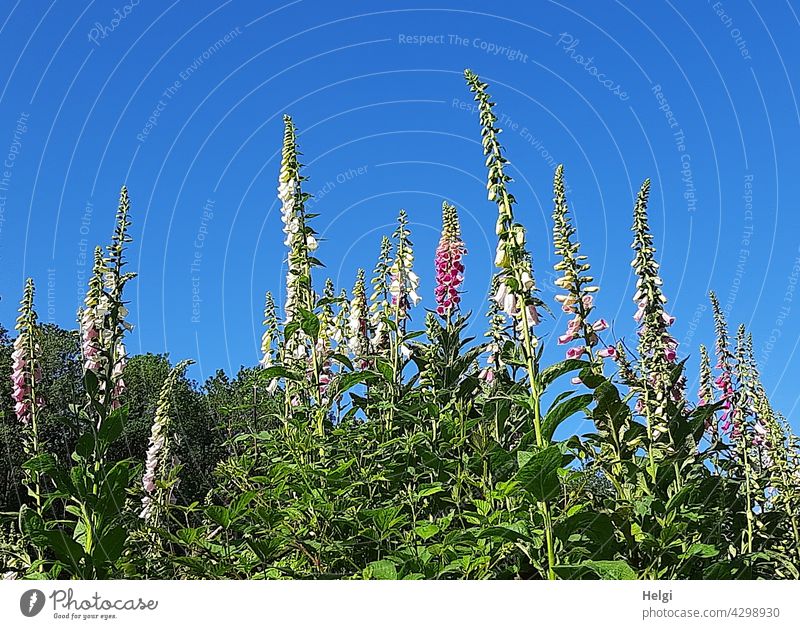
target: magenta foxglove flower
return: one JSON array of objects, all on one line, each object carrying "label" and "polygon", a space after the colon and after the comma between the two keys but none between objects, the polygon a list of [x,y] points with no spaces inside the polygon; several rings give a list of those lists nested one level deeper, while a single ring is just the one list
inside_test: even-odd
[{"label": "magenta foxglove flower", "polygon": [[460,225],[455,207],[444,201],[442,210],[443,216],[443,224],[441,236],[435,256],[436,285],[434,291],[437,307],[437,314],[443,317],[449,316],[452,312],[458,309],[461,298],[459,289],[463,280],[464,265],[461,258],[467,253],[460,235]]},{"label": "magenta foxglove flower", "polygon": [[571,347],[566,352],[566,358],[571,359],[577,359],[581,357],[586,350],[586,347]]}]

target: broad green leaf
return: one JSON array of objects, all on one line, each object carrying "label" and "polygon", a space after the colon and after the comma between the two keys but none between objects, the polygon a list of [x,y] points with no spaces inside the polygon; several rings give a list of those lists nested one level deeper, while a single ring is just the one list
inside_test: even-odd
[{"label": "broad green leaf", "polygon": [[604,580],[636,580],[637,576],[635,572],[625,561],[619,560],[606,560],[590,561],[584,561],[581,565],[588,567]]},{"label": "broad green leaf", "polygon": [[542,432],[545,440],[550,441],[559,425],[568,418],[578,412],[587,408],[593,399],[592,394],[584,394],[572,397],[553,405],[547,412],[542,425]]},{"label": "broad green leaf", "polygon": [[371,578],[382,580],[397,580],[397,572],[395,564],[388,560],[372,561],[367,567],[367,571]]},{"label": "broad green leaf", "polygon": [[539,375],[539,379],[545,388],[559,377],[568,373],[588,367],[590,364],[588,361],[575,359],[566,359],[548,367],[542,370]]},{"label": "broad green leaf", "polygon": [[439,532],[439,527],[436,525],[431,523],[427,523],[416,526],[414,530],[417,536],[421,537],[423,540],[427,540],[434,536]]},{"label": "broad green leaf", "polygon": [[550,446],[530,456],[516,474],[515,480],[536,499],[540,501],[548,500],[558,493],[559,483],[557,472],[561,464],[562,456],[560,449],[556,446]]}]

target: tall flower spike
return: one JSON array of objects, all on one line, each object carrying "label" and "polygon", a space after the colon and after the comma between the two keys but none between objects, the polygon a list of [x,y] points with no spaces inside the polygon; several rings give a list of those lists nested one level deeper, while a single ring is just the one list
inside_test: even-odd
[{"label": "tall flower spike", "polygon": [[171,451],[170,425],[174,417],[174,398],[178,382],[188,366],[195,361],[187,360],[181,362],[172,369],[161,388],[151,431],[142,482],[143,491],[142,508],[138,516],[152,524],[156,523],[159,509],[173,500],[176,482],[166,486],[166,482],[170,480],[170,472],[177,462]]},{"label": "tall flower spike", "polygon": [[263,322],[264,330],[261,341],[261,347],[262,357],[260,363],[263,367],[269,367],[275,364],[275,350],[274,346],[278,339],[278,325],[276,307],[271,292],[267,292],[265,297],[264,318]]},{"label": "tall flower spike", "polygon": [[366,368],[369,363],[367,357],[370,352],[369,323],[368,319],[365,280],[365,274],[363,269],[359,269],[353,291],[353,297],[350,303],[348,325],[348,346],[351,353],[357,361],[359,368]]},{"label": "tall flower spike", "polygon": [[698,405],[701,406],[713,403],[713,398],[712,379],[710,358],[706,346],[701,344],[700,349],[701,360],[700,361],[700,378],[698,394]]},{"label": "tall flower spike", "polygon": [[748,373],[752,379],[752,385],[754,398],[753,405],[753,411],[755,416],[756,430],[764,439],[766,445],[769,446],[769,438],[765,437],[770,427],[775,425],[776,421],[775,414],[772,408],[762,382],[754,353],[752,334],[748,333],[745,342],[744,350]]},{"label": "tall flower spike", "polygon": [[418,293],[419,278],[413,270],[413,244],[410,239],[411,232],[408,227],[408,221],[406,211],[401,209],[398,216],[398,226],[393,234],[395,255],[389,270],[390,279],[389,290],[391,298],[391,307],[395,314],[399,326],[409,317],[410,306],[417,306],[421,299]]},{"label": "tall flower spike", "polygon": [[307,225],[305,209],[305,203],[309,197],[302,192],[302,183],[306,178],[302,176],[296,137],[296,129],[290,116],[284,115],[284,134],[278,191],[278,197],[281,204],[281,217],[284,225],[283,230],[286,235],[285,243],[288,248],[285,310],[285,323],[289,323],[294,319],[298,307],[313,310],[313,299],[311,279],[312,259],[309,254],[317,248],[316,232]]},{"label": "tall flower spike", "polygon": [[[506,329],[506,318],[495,300],[490,299],[487,315],[489,322],[489,328],[484,336],[489,339],[486,348],[486,366],[481,369],[478,375],[479,379],[492,386],[500,372],[506,367],[502,359],[502,349],[507,341],[511,340]],[[495,293],[501,279],[495,274],[490,290],[491,294]]]},{"label": "tall flower spike", "polygon": [[105,272],[105,266],[102,254],[102,250],[99,246],[95,248],[93,269],[84,303],[85,307],[81,312],[81,317],[80,321],[83,363],[84,370],[97,373],[100,368],[102,358],[101,353],[101,343],[100,332],[103,328],[105,318],[99,309],[100,304],[103,293],[103,279]]},{"label": "tall flower spike", "polygon": [[[568,358],[580,358],[585,352],[590,360],[594,360],[593,349],[599,341],[598,333],[607,329],[608,325],[604,318],[591,322],[589,317],[594,309],[593,295],[600,289],[592,284],[594,278],[588,274],[590,266],[586,261],[588,257],[580,254],[580,243],[574,239],[576,231],[571,222],[566,197],[563,176],[563,164],[556,168],[554,179],[554,188],[553,237],[555,254],[561,259],[554,266],[555,270],[561,274],[555,281],[556,286],[566,292],[555,296],[564,313],[572,314],[573,318],[568,322],[566,331],[558,338],[558,343],[563,345],[576,340],[582,341],[581,346],[568,348],[567,353]],[[599,350],[596,355],[600,359],[615,356],[616,349],[613,345]],[[578,383],[579,379],[574,379],[574,383]]]},{"label": "tall flower spike", "polygon": [[642,400],[644,413],[648,419],[648,426],[655,441],[666,432],[666,411],[670,396],[674,394],[671,383],[671,367],[676,358],[677,342],[667,331],[675,319],[664,311],[664,305],[667,301],[661,290],[662,281],[660,277],[648,221],[647,207],[650,185],[649,178],[641,185],[634,208],[632,230],[634,234],[632,246],[635,253],[632,265],[637,276],[636,291],[633,299],[637,304],[637,311],[633,318],[640,324],[638,345],[643,380],[648,381],[646,399]]},{"label": "tall flower spike", "polygon": [[456,208],[444,200],[442,207],[442,230],[440,240],[436,251],[434,263],[436,276],[436,285],[434,291],[437,304],[437,313],[442,317],[449,317],[453,312],[458,310],[461,299],[459,289],[463,281],[464,265],[462,259],[466,252],[461,236],[460,224]]},{"label": "tall flower spike", "polygon": [[128,234],[130,203],[127,188],[123,186],[120,193],[115,226],[110,243],[106,248],[106,257],[102,256],[100,248],[96,249],[93,276],[90,280],[81,329],[85,371],[93,371],[98,378],[98,390],[102,396],[104,404],[108,403],[112,409],[120,407],[120,397],[125,389],[123,374],[127,359],[124,338],[126,332],[133,328],[126,320],[128,313],[123,296],[125,285],[137,274],[125,272],[125,247],[132,240]]},{"label": "tall flower spike", "polygon": [[323,290],[322,301],[320,308],[320,336],[328,345],[329,350],[333,349],[331,344],[337,341],[338,333],[335,323],[335,315],[333,305],[336,300],[335,289],[332,278],[326,278],[325,286]]},{"label": "tall flower spike", "polygon": [[388,236],[382,236],[379,256],[370,281],[372,289],[369,301],[369,315],[370,325],[375,334],[372,340],[372,348],[375,353],[379,353],[388,347],[388,330],[386,320],[390,317],[389,302],[390,297],[389,288],[389,271],[392,264],[392,243]]},{"label": "tall flower spike", "polygon": [[346,344],[349,337],[348,330],[350,304],[346,289],[342,289],[337,300],[339,307],[335,319],[335,325],[337,330],[336,335],[337,346],[341,348],[343,344]]},{"label": "tall flower spike", "polygon": [[731,431],[731,438],[737,441],[740,435],[738,413],[736,407],[736,394],[733,383],[733,374],[735,358],[730,349],[728,331],[726,319],[715,294],[711,292],[709,296],[712,306],[716,336],[715,351],[717,358],[716,368],[720,374],[714,379],[714,384],[720,392],[720,400],[723,404],[723,412],[719,421],[720,429],[724,432]]},{"label": "tall flower spike", "polygon": [[[272,294],[268,291],[265,297],[264,317],[263,324],[264,330],[261,341],[261,349],[262,357],[259,364],[264,368],[268,368],[277,364],[277,350],[276,345],[280,343],[279,331],[276,308]],[[271,378],[267,385],[267,392],[273,395],[279,386],[279,378]]]},{"label": "tall flower spike", "polygon": [[131,224],[129,219],[130,201],[126,186],[121,187],[119,202],[116,218],[115,230],[112,236],[111,244],[107,248],[107,254],[106,263],[107,271],[105,275],[106,287],[112,300],[122,303],[123,289],[128,280],[133,278],[136,274],[128,274],[124,273],[125,262],[124,255],[126,245],[133,240],[127,232]]},{"label": "tall flower spike", "polygon": [[319,320],[320,326],[317,340],[316,353],[320,364],[318,377],[320,398],[324,398],[329,384],[333,376],[332,366],[332,356],[334,352],[334,344],[338,335],[333,308],[333,303],[335,299],[335,288],[332,280],[327,277],[323,293],[320,308]]},{"label": "tall flower spike", "polygon": [[14,402],[14,409],[17,419],[23,424],[32,428],[35,445],[38,441],[37,426],[36,420],[38,411],[42,405],[42,400],[37,394],[37,386],[41,378],[41,371],[37,360],[38,346],[36,341],[37,317],[34,307],[34,296],[35,290],[33,280],[28,278],[26,282],[15,327],[18,333],[13,345],[12,360],[12,395]]},{"label": "tall flower spike", "polygon": [[736,372],[738,383],[737,399],[738,417],[740,421],[742,433],[748,446],[760,446],[764,444],[767,433],[767,417],[759,417],[757,410],[759,401],[758,384],[758,373],[751,359],[752,350],[748,348],[748,337],[745,326],[741,324],[737,329],[736,350]]},{"label": "tall flower spike", "polygon": [[[542,303],[536,296],[536,288],[531,266],[530,256],[526,249],[525,228],[514,220],[513,205],[516,201],[505,185],[513,179],[505,173],[504,167],[507,161],[503,154],[503,149],[497,138],[502,129],[495,125],[497,118],[493,111],[494,104],[486,90],[489,85],[480,81],[479,77],[469,70],[465,70],[465,79],[478,105],[483,151],[486,158],[488,199],[496,203],[498,210],[496,229],[498,240],[495,263],[499,270],[498,275],[500,279],[494,297],[501,309],[515,321],[517,330],[527,336],[531,328],[540,322],[538,308]],[[535,345],[537,337],[531,336],[531,345]]]}]

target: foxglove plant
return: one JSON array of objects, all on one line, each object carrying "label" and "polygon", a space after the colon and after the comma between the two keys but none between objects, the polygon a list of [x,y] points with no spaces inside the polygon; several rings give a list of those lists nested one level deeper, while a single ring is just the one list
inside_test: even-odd
[{"label": "foxglove plant", "polygon": [[434,261],[436,284],[434,291],[437,304],[437,314],[448,320],[453,312],[458,311],[461,298],[459,289],[463,281],[464,266],[462,259],[466,253],[466,249],[461,237],[459,218],[455,207],[444,201],[442,207],[442,230]]},{"label": "foxglove plant", "polygon": [[698,394],[698,406],[703,406],[712,404],[714,400],[713,396],[711,364],[709,355],[706,346],[701,344],[699,349],[701,358],[700,363],[700,376]]},{"label": "foxglove plant", "polygon": [[389,269],[390,282],[388,287],[394,319],[400,329],[404,329],[406,321],[410,318],[410,308],[419,304],[421,297],[418,293],[419,285],[419,278],[413,270],[414,255],[406,211],[401,209],[398,216],[398,226],[393,234],[395,255]]},{"label": "foxglove plant", "polygon": [[719,398],[722,403],[723,413],[719,420],[719,427],[722,433],[730,433],[731,438],[734,442],[738,440],[741,433],[738,413],[736,407],[736,395],[733,382],[735,358],[730,348],[726,318],[715,295],[712,291],[709,295],[712,306],[716,336],[715,349],[717,360],[715,367],[719,374],[714,380],[714,384],[720,392]]},{"label": "foxglove plant", "polygon": [[495,263],[498,268],[499,283],[494,298],[502,310],[515,321],[517,331],[523,336],[527,357],[533,359],[533,349],[539,341],[531,331],[540,321],[538,309],[542,302],[536,297],[536,287],[531,267],[530,256],[526,248],[525,228],[514,220],[513,205],[517,202],[505,185],[513,179],[504,172],[507,160],[503,155],[503,149],[497,138],[501,129],[495,125],[497,118],[493,111],[494,104],[486,91],[488,84],[481,82],[478,76],[469,70],[465,70],[465,79],[478,105],[483,151],[486,156],[488,199],[496,203],[498,210],[496,229],[498,240]]},{"label": "foxglove plant", "polygon": [[364,369],[370,365],[370,328],[366,294],[365,274],[363,269],[358,269],[357,278],[352,291],[353,296],[349,306],[347,345],[359,368]]},{"label": "foxglove plant", "polygon": [[101,246],[95,248],[93,269],[84,303],[85,307],[79,312],[79,320],[81,336],[81,342],[84,370],[98,374],[101,366],[102,351],[100,333],[104,322],[98,313],[99,307],[103,293],[103,279],[105,268]]},{"label": "foxglove plant", "polygon": [[[582,358],[585,354],[595,369],[602,372],[602,358],[613,358],[617,350],[612,346],[605,347],[595,353],[593,348],[600,342],[597,334],[609,328],[607,322],[602,318],[592,322],[589,317],[594,309],[593,295],[599,290],[598,286],[592,284],[595,278],[588,274],[591,268],[585,255],[580,255],[580,243],[574,239],[576,231],[571,222],[566,197],[563,176],[563,165],[559,165],[556,169],[554,180],[554,189],[553,236],[555,253],[560,259],[553,268],[562,275],[555,280],[556,287],[566,291],[555,296],[565,313],[573,315],[564,333],[558,337],[558,344],[563,345],[579,340],[581,344],[567,349],[567,358]],[[573,384],[580,383],[579,378],[574,378]]]},{"label": "foxglove plant", "polygon": [[301,171],[295,126],[290,116],[284,115],[284,134],[281,163],[279,176],[278,197],[281,204],[281,218],[284,225],[283,230],[286,236],[284,242],[288,248],[286,288],[286,295],[284,304],[285,324],[291,323],[296,317],[298,308],[313,309],[313,299],[311,279],[312,261],[310,255],[317,247],[316,233],[307,224],[305,203],[309,197],[302,190],[302,182],[306,180]]},{"label": "foxglove plant", "polygon": [[87,389],[90,393],[96,388],[100,396],[99,404],[90,403],[87,407],[88,413],[96,415],[96,428],[100,427],[108,413],[120,407],[120,398],[125,388],[123,374],[127,359],[123,336],[133,328],[126,318],[128,314],[123,295],[126,283],[136,275],[125,271],[125,247],[131,240],[128,231],[130,223],[128,216],[130,205],[127,189],[123,186],[121,190],[115,228],[110,244],[106,248],[105,257],[99,247],[95,251],[93,273],[90,279],[85,299],[85,306],[80,315],[80,329],[84,373],[89,382]]},{"label": "foxglove plant", "polygon": [[[490,298],[486,316],[490,325],[484,336],[488,338],[485,351],[486,359],[486,365],[479,371],[478,378],[491,388],[495,385],[497,377],[505,371],[506,366],[502,358],[502,350],[506,343],[512,341],[507,329],[507,320],[496,301]],[[490,295],[494,295],[501,279],[495,274],[490,289]]]},{"label": "foxglove plant", "polygon": [[743,443],[749,449],[762,445],[767,432],[756,412],[757,394],[755,380],[756,376],[753,372],[749,363],[747,344],[747,334],[744,324],[740,324],[737,330],[735,357],[735,368],[738,387],[736,392],[738,400],[736,405],[740,410],[740,420]]},{"label": "foxglove plant", "polygon": [[[272,294],[268,291],[265,297],[264,318],[263,322],[264,330],[261,341],[261,349],[262,357],[259,364],[264,368],[269,368],[277,364],[277,359],[276,344],[279,344],[280,340],[276,306]],[[278,387],[279,383],[279,378],[271,378],[268,383],[267,389],[270,394],[274,394]]]},{"label": "foxglove plant", "polygon": [[125,273],[125,248],[132,238],[128,235],[130,202],[127,189],[124,185],[120,193],[119,205],[116,217],[116,227],[104,260],[105,271],[103,279],[104,285],[97,314],[105,317],[105,324],[101,329],[101,345],[105,353],[107,373],[101,379],[101,390],[108,390],[109,407],[113,410],[120,407],[120,397],[125,388],[123,374],[127,359],[127,355],[124,343],[125,333],[132,330],[132,326],[126,319],[128,313],[123,296],[125,284],[135,277],[135,273]]},{"label": "foxglove plant", "polygon": [[392,263],[392,242],[388,236],[384,236],[381,241],[380,250],[370,283],[372,290],[369,300],[369,318],[372,331],[371,348],[374,354],[378,355],[387,352],[389,346],[388,323],[390,316],[390,294],[389,290],[390,284],[389,274]]},{"label": "foxglove plant", "polygon": [[164,508],[174,501],[178,480],[175,474],[175,469],[178,463],[172,448],[170,431],[175,409],[174,399],[178,382],[187,368],[194,361],[186,360],[175,366],[170,372],[161,389],[151,430],[142,483],[143,492],[142,507],[138,516],[152,526],[158,524]]},{"label": "foxglove plant", "polygon": [[503,155],[503,149],[497,138],[502,129],[494,125],[498,119],[493,110],[494,104],[486,90],[489,85],[480,81],[479,77],[467,69],[464,77],[478,105],[483,151],[486,156],[488,199],[497,205],[498,213],[496,232],[498,239],[495,261],[498,279],[496,292],[493,297],[502,311],[516,323],[516,329],[523,336],[526,358],[529,362],[529,375],[532,386],[535,378],[534,348],[539,342],[531,329],[540,322],[537,307],[542,303],[536,296],[536,286],[532,273],[529,254],[526,248],[524,227],[514,220],[513,206],[516,201],[505,185],[513,179],[504,172],[507,160]]},{"label": "foxglove plant", "polygon": [[347,343],[349,336],[348,329],[349,321],[350,301],[346,289],[343,288],[339,293],[338,302],[338,309],[335,316],[334,323],[336,329],[335,338],[337,343],[337,347],[343,354],[347,354]]},{"label": "foxglove plant", "polygon": [[[523,338],[522,351],[527,370],[530,389],[529,407],[537,446],[541,451],[547,446],[542,427],[541,397],[544,387],[539,376],[538,356],[535,349],[539,341],[533,330],[540,321],[538,308],[543,302],[536,296],[537,290],[533,274],[530,254],[526,247],[525,228],[515,221],[513,207],[516,201],[507,188],[507,183],[513,179],[505,173],[506,159],[503,154],[503,149],[497,138],[501,130],[496,124],[497,118],[493,110],[494,105],[487,91],[488,85],[480,80],[472,71],[467,69],[464,76],[478,106],[483,152],[486,157],[488,199],[496,204],[498,212],[496,226],[497,244],[495,264],[498,268],[496,292],[493,297],[500,308],[515,324],[515,331]],[[547,557],[546,561],[548,578],[555,579],[556,559],[551,511],[547,500],[541,500],[539,506],[544,526]]]},{"label": "foxglove plant", "polygon": [[[745,513],[747,526],[742,543],[742,550],[751,553],[754,547],[755,524],[754,501],[756,489],[755,484],[755,471],[752,466],[744,423],[746,416],[745,408],[747,404],[746,396],[738,391],[734,383],[736,375],[743,376],[743,368],[730,348],[727,321],[715,294],[711,292],[709,296],[712,306],[716,336],[717,369],[719,373],[714,383],[720,392],[719,398],[722,403],[723,413],[719,421],[720,433],[728,433],[733,447],[734,457],[732,461],[734,473],[744,478]],[[738,359],[743,359],[742,350],[740,346]]]},{"label": "foxglove plant", "polygon": [[335,299],[335,288],[332,280],[327,277],[322,297],[319,318],[319,330],[317,338],[316,353],[320,362],[320,373],[316,375],[319,384],[318,389],[320,400],[325,400],[328,386],[333,376],[333,361],[332,357],[334,353],[339,334],[333,309],[333,303]]},{"label": "foxglove plant", "polygon": [[[663,308],[667,300],[661,289],[662,283],[652,241],[647,213],[647,205],[650,187],[649,178],[641,185],[634,208],[633,230],[634,236],[632,247],[635,253],[632,265],[637,278],[634,300],[638,305],[634,318],[639,325],[639,366],[642,380],[646,382],[639,393],[640,407],[647,420],[648,435],[652,443],[657,442],[667,431],[667,410],[669,401],[674,392],[671,378],[672,368],[676,358],[677,342],[669,333],[668,329],[675,321]],[[650,448],[651,466],[653,452]]]},{"label": "foxglove plant", "polygon": [[[700,344],[700,364],[699,387],[697,395],[698,399],[697,404],[698,407],[710,405],[714,403],[714,395],[712,379],[711,360],[705,345]],[[718,438],[715,414],[711,413],[705,418],[705,429],[712,441]]]},{"label": "foxglove plant", "polygon": [[[43,402],[39,389],[42,377],[41,370],[37,357],[41,351],[37,341],[37,315],[34,308],[35,287],[32,278],[27,278],[15,327],[17,335],[13,345],[12,360],[12,396],[14,403],[14,411],[17,419],[22,425],[26,437],[24,441],[26,454],[33,458],[40,453],[39,414],[43,406]],[[39,471],[26,469],[26,477],[30,496],[34,499],[37,511],[41,513],[42,502]]]},{"label": "foxglove plant", "polygon": [[413,269],[414,255],[406,211],[401,209],[398,216],[398,225],[393,234],[394,246],[394,257],[389,268],[389,278],[390,312],[394,323],[393,332],[390,336],[390,356],[394,368],[395,378],[398,383],[402,376],[400,359],[410,359],[411,351],[405,340],[406,324],[411,317],[410,312],[411,306],[417,306],[421,300],[419,293],[419,278]]}]

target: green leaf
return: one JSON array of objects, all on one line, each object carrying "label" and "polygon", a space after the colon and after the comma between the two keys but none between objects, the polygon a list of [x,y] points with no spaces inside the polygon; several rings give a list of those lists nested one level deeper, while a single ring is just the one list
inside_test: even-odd
[{"label": "green leaf", "polygon": [[620,560],[605,560],[595,561],[589,560],[581,563],[580,565],[587,567],[604,580],[637,580],[637,573],[624,561]]},{"label": "green leaf", "polygon": [[37,512],[26,505],[23,505],[19,515],[21,531],[28,537],[32,537],[37,533],[43,531],[45,527],[44,522],[41,517]]},{"label": "green leaf", "polygon": [[508,525],[489,527],[482,530],[479,535],[479,538],[498,538],[510,542],[525,541],[530,542],[531,538],[528,532],[528,528],[526,523],[522,521],[518,521]]},{"label": "green leaf", "polygon": [[43,453],[33,457],[27,461],[23,463],[23,468],[34,472],[49,474],[57,468],[57,463],[54,457],[48,453]]},{"label": "green leaf", "polygon": [[112,563],[116,561],[120,556],[122,552],[127,534],[124,528],[120,526],[115,526],[109,530],[97,541],[97,545],[92,553],[92,557],[95,563],[105,562]]},{"label": "green leaf", "polygon": [[562,375],[588,367],[590,364],[588,361],[575,359],[566,359],[548,367],[542,370],[539,375],[539,379],[545,388],[555,380]]},{"label": "green leaf", "polygon": [[417,492],[417,497],[421,498],[429,496],[445,491],[445,489],[441,483],[437,483],[430,485],[421,485]]},{"label": "green leaf", "polygon": [[294,381],[299,381],[300,377],[284,367],[277,365],[260,370],[257,375],[262,382],[268,382],[276,378],[283,378]]},{"label": "green leaf", "polygon": [[430,523],[419,525],[414,529],[417,536],[421,537],[423,540],[427,540],[434,536],[438,533],[440,529],[437,525]]},{"label": "green leaf", "polygon": [[707,558],[714,557],[719,554],[719,550],[714,545],[699,543],[694,543],[688,548],[686,552],[682,554],[682,558],[698,557]]},{"label": "green leaf", "polygon": [[257,491],[247,491],[233,499],[228,508],[229,515],[231,521],[235,520],[241,516],[248,505],[257,494]]},{"label": "green leaf", "polygon": [[230,513],[226,507],[217,505],[211,505],[206,507],[205,511],[206,515],[216,523],[226,529],[230,525],[231,521]]},{"label": "green leaf", "polygon": [[394,370],[391,364],[386,360],[382,358],[378,358],[375,363],[375,367],[381,374],[387,382],[392,382],[394,379]]},{"label": "green leaf", "polygon": [[64,531],[58,530],[51,530],[44,533],[46,539],[49,546],[60,560],[72,568],[75,572],[79,571],[80,563],[84,556],[84,550],[76,541],[67,535]]},{"label": "green leaf", "polygon": [[559,425],[568,418],[580,411],[586,409],[593,399],[593,394],[584,394],[568,398],[558,404],[554,404],[547,412],[542,425],[542,432],[545,440],[550,441]]},{"label": "green leaf", "polygon": [[376,377],[376,374],[368,371],[362,371],[343,374],[335,377],[330,387],[332,397],[336,397],[346,392],[353,387]]},{"label": "green leaf", "polygon": [[388,560],[372,561],[367,567],[368,578],[372,578],[382,580],[397,580],[397,571],[394,563]]},{"label": "green leaf", "polygon": [[529,457],[517,473],[515,479],[522,487],[539,501],[545,501],[556,495],[559,489],[559,481],[557,473],[561,463],[562,457],[560,449],[555,446],[550,446]]},{"label": "green leaf", "polygon": [[95,445],[95,436],[93,432],[89,431],[82,434],[78,439],[75,446],[75,454],[81,459],[90,459],[94,451]]},{"label": "green leaf", "polygon": [[98,432],[98,440],[105,446],[112,444],[122,433],[125,422],[127,418],[128,410],[127,405],[114,410],[103,422]]},{"label": "green leaf", "polygon": [[300,321],[300,326],[304,333],[314,341],[316,341],[319,335],[320,327],[320,323],[318,317],[313,313],[305,309],[299,309]]}]

